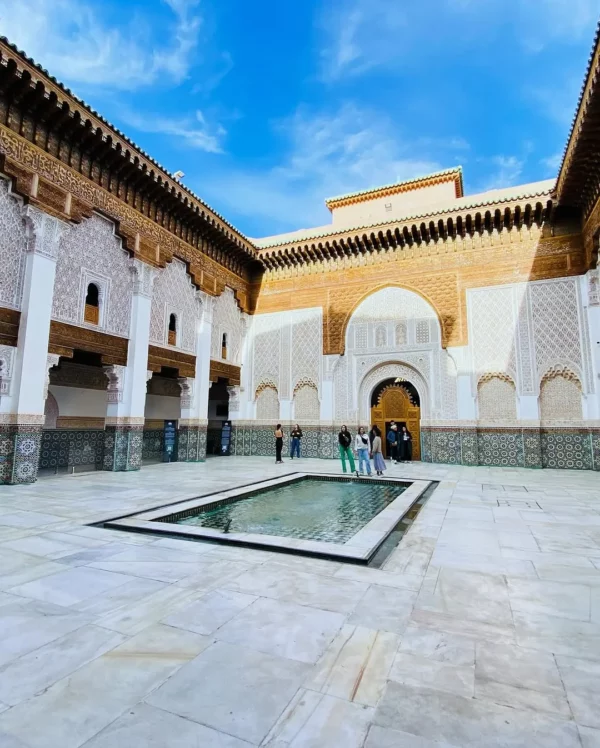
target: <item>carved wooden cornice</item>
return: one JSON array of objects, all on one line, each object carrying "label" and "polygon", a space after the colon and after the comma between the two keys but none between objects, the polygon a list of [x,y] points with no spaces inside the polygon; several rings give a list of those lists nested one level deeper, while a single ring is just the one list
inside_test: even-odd
[{"label": "carved wooden cornice", "polygon": [[20,312],[16,310],[0,307],[0,344],[16,347],[17,343],[20,320]]},{"label": "carved wooden cornice", "polygon": [[184,353],[179,350],[150,345],[148,349],[148,370],[159,373],[162,367],[166,367],[178,370],[180,377],[184,377],[195,378],[196,362],[196,356]]},{"label": "carved wooden cornice", "polygon": [[80,327],[52,320],[50,326],[49,345],[48,352],[72,359],[75,349],[100,354],[103,365],[115,365],[126,366],[128,354],[128,339],[115,336],[87,328]]},{"label": "carved wooden cornice", "polygon": [[219,378],[228,379],[231,386],[239,386],[241,383],[241,367],[230,364],[224,362],[211,359],[210,362],[210,369],[209,378],[211,382],[216,382]]},{"label": "carved wooden cornice", "polygon": [[248,281],[213,260],[197,248],[179,238],[114,195],[85,177],[0,123],[0,168],[13,179],[14,190],[29,202],[64,220],[79,222],[96,210],[116,222],[118,234],[131,255],[154,266],[163,267],[175,257],[186,262],[193,283],[211,296],[219,296],[227,285],[233,289],[242,311],[251,312],[253,303],[249,293]]}]

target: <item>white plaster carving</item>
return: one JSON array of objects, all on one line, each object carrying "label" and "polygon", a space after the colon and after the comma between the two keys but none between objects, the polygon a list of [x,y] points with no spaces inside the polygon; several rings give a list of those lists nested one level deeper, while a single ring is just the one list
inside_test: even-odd
[{"label": "white plaster carving", "polygon": [[192,283],[185,263],[174,258],[154,281],[151,310],[150,342],[159,346],[167,346],[169,318],[171,314],[175,314],[177,321],[177,347],[191,353],[196,353],[197,328],[200,320],[201,309],[196,290]]},{"label": "white plaster carving", "polygon": [[53,260],[58,260],[61,241],[69,226],[55,217],[48,214],[33,205],[27,205],[23,210],[27,232],[27,251],[39,254]]},{"label": "white plaster carving", "polygon": [[294,419],[300,422],[318,423],[320,418],[320,405],[317,386],[314,382],[308,381],[299,382],[295,389],[293,398],[294,406]]},{"label": "white plaster carving", "polygon": [[240,310],[232,288],[226,287],[222,294],[213,301],[214,306],[212,326],[211,349],[211,359],[222,360],[222,353],[221,346],[223,334],[227,335],[228,346],[227,361],[236,364],[240,364],[241,347],[243,336],[243,315]]},{"label": "white plaster carving", "polygon": [[260,421],[277,421],[279,418],[279,398],[277,390],[272,386],[265,386],[257,392],[256,399],[256,418]]},{"label": "white plaster carving", "polygon": [[177,380],[181,391],[180,400],[180,405],[181,409],[190,409],[193,403],[195,384],[195,380],[192,378],[181,377]]},{"label": "white plaster carving", "polygon": [[491,422],[513,422],[517,419],[516,388],[512,379],[505,375],[489,375],[482,378],[478,385],[478,406],[479,420]]},{"label": "white plaster carving", "polygon": [[123,401],[123,390],[126,367],[117,365],[113,365],[103,367],[108,380],[107,393],[107,403],[118,403]]},{"label": "white plaster carving", "polygon": [[115,224],[100,216],[95,214],[80,224],[70,226],[63,236],[57,265],[52,313],[53,318],[69,324],[97,327],[83,323],[83,308],[87,286],[83,287],[86,275],[83,271],[104,279],[105,296],[103,300],[104,312],[103,316],[104,328],[107,332],[127,338],[130,333],[131,302],[134,282],[128,253],[123,249],[121,239],[115,235]]},{"label": "white plaster carving", "polygon": [[600,306],[600,269],[590,270],[588,274],[588,302],[590,306]]},{"label": "white plaster carving", "polygon": [[415,369],[403,363],[391,362],[377,365],[368,371],[360,382],[358,388],[359,416],[358,421],[365,423],[370,422],[371,408],[371,395],[376,386],[387,379],[394,379],[399,377],[413,384],[420,396],[421,418],[428,418],[430,411],[430,401],[429,388],[423,376]]},{"label": "white plaster carving", "polygon": [[583,415],[582,409],[581,384],[579,380],[571,371],[553,371],[544,376],[540,390],[540,416],[543,423],[548,423],[566,421],[578,421],[582,419]]},{"label": "white plaster carving", "polygon": [[58,365],[60,358],[60,356],[56,354],[47,354],[47,363],[45,380],[44,385],[44,401],[48,395],[48,390],[50,382],[50,369]]},{"label": "white plaster carving", "polygon": [[0,306],[16,309],[20,309],[22,295],[25,264],[25,254],[27,243],[25,225],[22,214],[22,206],[20,201],[11,195],[9,181],[0,178],[0,266],[2,270],[0,274]]},{"label": "white plaster carving", "polygon": [[151,298],[153,293],[153,286],[158,275],[159,271],[146,263],[134,258],[130,259],[130,267],[133,277],[133,293],[147,298]]}]

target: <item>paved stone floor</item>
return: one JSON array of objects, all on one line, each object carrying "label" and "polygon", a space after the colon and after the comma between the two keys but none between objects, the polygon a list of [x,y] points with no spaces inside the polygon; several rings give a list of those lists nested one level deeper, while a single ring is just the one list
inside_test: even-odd
[{"label": "paved stone floor", "polygon": [[308,460],[276,466],[266,458],[215,458],[201,465],[155,465],[137,473],[104,473],[48,479],[31,486],[0,487],[0,744],[1,748],[139,748],[146,746],[185,748],[241,748],[256,745],[278,748],[430,748],[508,746],[512,748],[600,747],[600,473],[419,465],[391,467],[389,475],[439,479],[440,485],[403,541],[380,570],[266,552],[121,533],[85,526],[92,522],[228,486],[302,469],[330,471],[333,462]]}]

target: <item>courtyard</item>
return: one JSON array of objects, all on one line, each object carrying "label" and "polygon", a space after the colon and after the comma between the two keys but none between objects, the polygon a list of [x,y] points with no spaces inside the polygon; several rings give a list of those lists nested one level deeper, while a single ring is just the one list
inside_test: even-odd
[{"label": "courtyard", "polygon": [[293,555],[93,527],[96,522],[295,472],[325,473],[340,469],[337,462],[307,459],[275,465],[269,457],[212,458],[201,464],[156,465],[131,473],[95,473],[44,479],[35,484],[3,487],[0,497],[0,743],[3,748],[115,748],[138,746],[316,748],[456,748],[490,746],[562,748],[600,746],[600,519],[598,477],[595,472],[472,467],[417,463],[389,467],[387,477],[440,482],[403,539],[380,569]]}]

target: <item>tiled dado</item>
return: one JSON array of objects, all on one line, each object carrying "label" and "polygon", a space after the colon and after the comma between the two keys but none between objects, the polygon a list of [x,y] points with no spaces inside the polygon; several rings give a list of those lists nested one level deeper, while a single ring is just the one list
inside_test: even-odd
[{"label": "tiled dado", "polygon": [[600,429],[572,429],[556,428],[530,429],[506,428],[454,429],[450,427],[438,428],[427,427],[421,430],[422,461],[455,464],[509,467],[576,469],[591,469],[600,470]]},{"label": "tiled dado", "polygon": [[[247,456],[275,456],[274,426],[269,425],[237,424],[233,423],[232,431],[231,454]],[[302,428],[303,434],[301,442],[301,453],[302,457],[333,459],[337,456],[337,429],[332,427],[307,426]],[[283,428],[284,436],[283,455],[289,455],[290,447],[289,428]]]},{"label": "tiled dado", "polygon": [[28,425],[0,424],[0,484],[25,484],[35,482],[37,476],[42,436],[42,427],[38,425]]},{"label": "tiled dado", "polygon": [[107,471],[126,471],[139,470],[142,464],[143,442],[143,425],[106,425],[105,430],[103,468]]},{"label": "tiled dado", "polygon": [[53,429],[42,431],[41,449],[39,465],[40,470],[57,469],[82,465],[95,465],[98,469],[102,467],[104,448],[104,429]]},{"label": "tiled dado", "polygon": [[180,462],[199,462],[204,461],[206,456],[207,434],[207,429],[206,425],[180,425],[178,430],[177,453],[177,460]]}]

